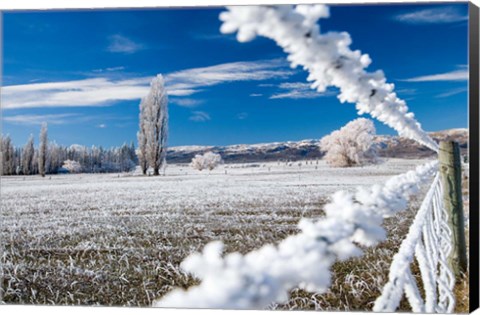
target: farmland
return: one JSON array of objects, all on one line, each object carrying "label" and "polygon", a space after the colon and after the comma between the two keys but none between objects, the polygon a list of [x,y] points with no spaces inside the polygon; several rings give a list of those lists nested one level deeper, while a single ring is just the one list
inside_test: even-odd
[{"label": "farmland", "polygon": [[[329,168],[323,161],[279,162],[241,164],[225,164],[212,171],[196,171],[183,164],[169,165],[164,176],[142,176],[135,173],[109,174],[75,174],[40,177],[10,176],[1,179],[1,235],[3,247],[3,302],[10,303],[72,305],[115,305],[146,306],[175,287],[188,287],[198,282],[195,278],[180,271],[179,264],[188,254],[201,250],[206,243],[215,240],[224,240],[227,252],[237,251],[244,253],[268,243],[274,243],[298,231],[296,225],[300,218],[315,218],[323,215],[322,206],[333,192],[341,189],[353,190],[358,186],[380,184],[390,177],[413,169],[427,160],[385,159],[382,164],[344,169]],[[412,209],[388,221],[389,241],[367,251],[363,258],[335,264],[333,284],[330,291],[322,295],[294,290],[290,301],[285,305],[272,304],[271,308],[289,309],[364,310],[369,308],[385,282],[391,258],[396,251],[422,198],[421,194],[409,204]]]}]

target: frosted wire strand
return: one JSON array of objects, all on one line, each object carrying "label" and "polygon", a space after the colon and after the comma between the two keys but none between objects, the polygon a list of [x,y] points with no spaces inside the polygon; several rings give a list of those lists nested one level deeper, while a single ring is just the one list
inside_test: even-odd
[{"label": "frosted wire strand", "polygon": [[[423,227],[423,235],[424,243],[426,244],[425,249],[425,255],[427,259],[428,265],[428,269],[425,271],[429,274],[427,283],[424,283],[425,288],[426,300],[426,311],[432,313],[430,312],[435,312],[435,307],[437,304],[437,290],[436,285],[437,281],[436,276],[437,271],[437,267],[436,254],[437,256],[436,248],[437,244],[434,242],[430,228],[430,224],[432,219],[433,207],[433,197],[430,206],[430,210],[427,214],[425,224]],[[436,186],[435,189],[436,192]]]},{"label": "frosted wire strand", "polygon": [[443,206],[442,191],[442,186],[438,185],[433,202],[436,225],[438,226],[438,246],[439,246],[437,259],[439,272],[439,276],[437,279],[438,290],[439,294],[438,299],[438,303],[436,311],[440,313],[449,313],[453,311],[455,304],[455,299],[453,293],[454,279],[453,274],[448,267],[447,258],[451,249],[451,243],[450,230],[447,224],[448,216]]},{"label": "frosted wire strand", "polygon": [[432,295],[435,294],[436,286],[435,288],[435,283],[432,278],[430,266],[428,262],[427,256],[427,252],[424,246],[423,240],[420,238],[416,246],[415,256],[419,265],[420,273],[423,284],[425,295],[425,308],[426,312],[434,312],[434,308],[433,299]]},{"label": "frosted wire strand", "polygon": [[[455,298],[453,292],[455,278],[447,263],[447,258],[451,250],[451,231],[447,223],[448,215],[443,205],[442,192],[442,187],[438,174],[427,194],[407,236],[401,246],[399,253],[395,256],[390,269],[389,281],[382,291],[382,295],[376,301],[373,311],[391,311],[397,308],[402,297],[402,287],[414,312],[428,312],[449,313],[453,312],[455,305]],[[418,291],[414,278],[411,275],[409,265],[412,261],[411,252],[401,250],[415,243],[415,253],[419,266],[426,297],[425,303],[422,307],[418,304],[423,302],[416,296],[415,287]]]},{"label": "frosted wire strand", "polygon": [[[420,254],[420,257],[425,255],[424,249],[419,243],[421,239],[423,227],[427,218],[428,211],[431,209],[431,203],[436,187],[439,183],[439,174],[437,173],[433,182],[425,197],[417,214],[412,224],[406,237],[402,243],[398,252],[394,257],[390,268],[389,279],[388,283],[385,286],[380,297],[378,297],[373,308],[373,311],[378,312],[392,312],[396,310],[402,297],[402,291],[398,289],[403,287],[403,285],[396,285],[400,282],[400,283],[404,284],[404,273],[412,262],[416,249],[421,248],[416,252]],[[430,282],[427,278],[427,283]]]},{"label": "frosted wire strand", "polygon": [[409,267],[405,275],[405,283],[404,287],[406,296],[412,308],[412,311],[416,313],[425,313],[425,306],[424,302],[422,298],[414,277],[413,276],[410,268]]},{"label": "frosted wire strand", "polygon": [[241,42],[250,41],[258,35],[274,40],[287,54],[292,67],[302,66],[309,74],[307,80],[313,83],[311,87],[322,93],[330,86],[338,87],[341,93],[337,96],[341,102],[355,103],[359,114],[368,113],[373,117],[394,129],[402,136],[412,139],[438,153],[438,145],[421,127],[413,113],[409,112],[406,103],[398,97],[394,91],[394,85],[387,83],[383,71],[378,71],[371,73],[365,71],[371,62],[369,56],[358,51],[352,51],[349,47],[352,41],[349,34],[345,32],[330,32],[321,34],[318,19],[329,17],[329,8],[324,5],[284,5],[282,6],[237,6],[227,7],[228,11],[220,13],[220,18],[223,22],[220,31],[224,33],[232,33],[237,32],[237,39]]},{"label": "frosted wire strand", "polygon": [[315,221],[303,219],[299,222],[300,233],[286,238],[277,245],[266,245],[245,255],[231,253],[222,258],[223,243],[213,242],[206,245],[202,253],[196,253],[187,257],[181,265],[184,270],[194,275],[201,280],[201,284],[186,290],[176,289],[153,303],[154,306],[164,307],[213,308],[255,309],[264,309],[273,302],[282,303],[288,301],[290,290],[297,287],[313,292],[323,293],[327,290],[331,282],[330,268],[335,261],[347,259],[364,254],[356,245],[372,246],[386,239],[386,232],[382,227],[383,219],[407,208],[409,197],[418,192],[420,185],[430,181],[438,166],[438,161],[433,161],[417,167],[416,170],[392,177],[382,185],[375,185],[368,188],[358,188],[356,194],[341,191],[334,194],[331,202],[324,206],[326,216]]},{"label": "frosted wire strand", "polygon": [[447,223],[448,221],[448,215],[443,203],[443,189],[442,185],[438,185],[437,192],[434,199],[434,204],[435,212],[437,215],[438,224],[441,229],[439,235],[440,243],[438,260],[440,273],[439,274],[438,282],[439,294],[439,307],[438,311],[441,312],[449,313],[453,312],[455,305],[455,298],[453,292],[455,282],[455,278],[452,271],[449,268],[447,259],[452,249],[451,231]]}]

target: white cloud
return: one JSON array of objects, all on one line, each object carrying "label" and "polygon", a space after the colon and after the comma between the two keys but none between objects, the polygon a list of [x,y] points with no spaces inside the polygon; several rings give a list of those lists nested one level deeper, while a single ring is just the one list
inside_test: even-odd
[{"label": "white cloud", "polygon": [[444,7],[429,9],[416,10],[416,11],[400,14],[394,17],[395,20],[402,22],[413,24],[431,24],[448,23],[464,21],[468,20],[468,15],[464,12],[461,11],[459,7],[447,6],[449,7]]},{"label": "white cloud", "polygon": [[134,53],[144,48],[144,46],[140,44],[136,43],[132,40],[124,36],[117,34],[109,37],[109,45],[107,48],[108,51],[114,53],[124,53],[129,54]]},{"label": "white cloud", "polygon": [[402,80],[403,81],[412,82],[416,82],[439,81],[463,81],[468,80],[469,75],[468,70],[469,69],[460,69],[462,70],[457,70],[445,73],[435,74],[416,77]]},{"label": "white cloud", "polygon": [[258,97],[263,96],[263,94],[257,93],[253,93],[249,95],[252,97]]},{"label": "white cloud", "polygon": [[460,88],[452,89],[452,90],[442,93],[438,95],[437,94],[437,98],[443,98],[451,96],[462,93],[469,91],[467,87],[462,87]]},{"label": "white cloud", "polygon": [[109,72],[113,72],[125,70],[125,67],[123,66],[118,66],[114,67],[109,67],[100,69],[96,69],[92,70],[92,72],[97,73]]},{"label": "white cloud", "polygon": [[397,90],[397,94],[402,95],[413,95],[417,94],[417,90],[416,89],[408,88],[402,88],[404,89],[399,89]]},{"label": "white cloud", "polygon": [[169,103],[172,103],[182,107],[195,107],[203,103],[205,101],[201,100],[194,99],[188,98],[175,98],[175,97],[169,99]]},{"label": "white cloud", "polygon": [[248,113],[244,112],[240,112],[242,113],[237,114],[237,119],[242,120],[246,119],[247,117],[248,119]]},{"label": "white cloud", "polygon": [[44,122],[49,124],[56,125],[67,124],[72,122],[72,118],[78,117],[78,114],[55,114],[37,115],[33,114],[31,115],[23,115],[3,116],[3,120],[10,123],[20,125],[40,125]]},{"label": "white cloud", "polygon": [[106,78],[95,78],[80,80],[57,82],[37,83],[21,85],[7,86],[2,88],[1,100],[3,109],[22,108],[55,107],[101,106],[114,101],[139,99],[148,93],[149,87],[150,77],[145,77],[126,80],[113,81]]},{"label": "white cloud", "polygon": [[107,125],[103,123],[96,126],[101,129],[105,129],[107,126]]},{"label": "white cloud", "polygon": [[[34,83],[2,87],[1,100],[3,109],[24,108],[55,107],[100,106],[109,105],[116,101],[139,100],[148,93],[150,82],[153,76],[124,79],[113,79],[107,76],[101,77],[59,82]],[[292,74],[291,70],[286,68],[286,62],[279,60],[268,60],[252,62],[236,62],[216,65],[207,67],[188,69],[171,73],[165,75],[166,86],[169,96],[188,96],[199,92],[208,87],[224,83],[238,81],[258,81],[276,78],[284,78]],[[110,68],[110,71],[118,71],[120,67]],[[176,100],[177,104],[183,102]],[[190,101],[184,101],[185,105]]]},{"label": "white cloud", "polygon": [[286,98],[293,99],[311,99],[320,97],[333,96],[337,93],[333,91],[327,91],[323,93],[320,93],[310,88],[311,83],[297,82],[288,82],[286,83],[281,83],[279,86],[281,92],[279,92],[270,96],[270,99],[282,99]]},{"label": "white cloud", "polygon": [[288,65],[285,60],[277,59],[269,60],[246,62],[234,62],[199,68],[188,69],[171,73],[165,76],[166,85],[170,91],[174,91],[178,95],[183,92],[183,95],[190,95],[199,92],[198,88],[206,87],[228,82],[243,81],[260,81],[275,78],[285,78],[293,74],[292,70],[288,69]]},{"label": "white cloud", "polygon": [[204,122],[210,120],[212,120],[211,119],[208,113],[201,111],[194,111],[190,117],[189,116],[189,120],[197,122]]}]

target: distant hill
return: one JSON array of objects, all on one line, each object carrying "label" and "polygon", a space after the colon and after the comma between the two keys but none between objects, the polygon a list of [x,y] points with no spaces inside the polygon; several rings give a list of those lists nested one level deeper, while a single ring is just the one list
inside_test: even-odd
[{"label": "distant hill", "polygon": [[[226,163],[254,162],[271,161],[293,161],[307,159],[317,159],[322,158],[324,153],[319,150],[319,138],[310,140],[279,142],[252,144],[243,144],[224,146],[182,146],[169,148],[167,156],[168,161],[172,163],[188,163],[197,154],[202,154],[208,151],[219,153]],[[429,149],[418,144],[415,141],[396,136],[379,135],[374,138],[379,148],[379,155],[383,157],[408,158],[420,158],[434,156],[435,153]],[[437,141],[444,140],[451,140],[459,142],[463,154],[467,154],[468,146],[468,129],[451,129],[442,131],[430,132],[430,136]]]}]

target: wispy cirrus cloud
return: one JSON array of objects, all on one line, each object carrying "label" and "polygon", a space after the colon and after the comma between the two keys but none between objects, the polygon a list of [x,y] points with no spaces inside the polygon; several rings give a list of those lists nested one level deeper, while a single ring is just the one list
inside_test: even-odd
[{"label": "wispy cirrus cloud", "polygon": [[77,119],[82,116],[80,116],[77,114],[54,114],[38,115],[33,114],[29,115],[20,115],[4,116],[2,119],[6,122],[19,125],[40,125],[45,122],[49,124],[55,125],[59,125],[71,123],[73,119]]},{"label": "wispy cirrus cloud", "polygon": [[143,49],[144,49],[144,45],[135,42],[131,39],[119,34],[114,34],[116,35],[113,35],[108,38],[109,42],[109,44],[107,48],[108,51],[114,53],[118,53],[131,54]]},{"label": "wispy cirrus cloud", "polygon": [[201,111],[194,111],[190,117],[189,116],[189,120],[197,122],[205,122],[211,120],[211,118],[209,114],[205,112]]},{"label": "wispy cirrus cloud", "polygon": [[449,72],[436,74],[426,75],[410,78],[401,80],[401,81],[412,82],[417,82],[440,81],[463,81],[468,80],[469,76],[468,69],[458,69],[460,70],[456,70]]},{"label": "wispy cirrus cloud", "polygon": [[[100,77],[58,82],[31,83],[27,84],[6,86],[2,88],[1,99],[3,109],[24,108],[57,107],[102,106],[110,105],[118,101],[139,100],[148,93],[150,81],[154,76],[138,77],[126,79],[116,79],[105,75]],[[243,81],[260,81],[277,78],[285,78],[294,73],[288,67],[287,61],[277,60],[269,60],[245,62],[234,62],[205,67],[187,69],[170,73],[164,76],[168,95],[182,97],[188,96],[200,92],[209,87],[230,82]],[[192,101],[181,101],[177,99],[173,102],[181,106],[193,105]]]},{"label": "wispy cirrus cloud", "polygon": [[3,87],[1,97],[2,105],[2,109],[25,108],[54,107],[104,106],[115,101],[139,99],[148,93],[149,87],[150,77],[114,81],[107,78],[93,78],[60,82],[34,83],[30,84],[7,86]]},{"label": "wispy cirrus cloud", "polygon": [[293,99],[311,99],[316,98],[336,95],[336,92],[332,91],[328,91],[320,93],[315,90],[311,89],[310,83],[298,82],[288,82],[282,83],[279,86],[280,91],[270,96],[270,99],[286,99],[284,98]]},{"label": "wispy cirrus cloud", "polygon": [[452,89],[448,91],[437,95],[436,97],[439,98],[444,98],[459,94],[464,93],[468,91],[468,88],[466,87],[462,87],[458,88]]},{"label": "wispy cirrus cloud", "polygon": [[459,7],[451,6],[446,7],[432,8],[426,9],[422,9],[404,13],[394,16],[394,20],[401,22],[412,24],[435,24],[448,23],[459,22],[468,20],[468,16],[466,12]]},{"label": "wispy cirrus cloud", "polygon": [[223,83],[241,81],[261,81],[274,78],[286,78],[293,74],[292,70],[288,68],[286,61],[282,59],[275,59],[273,60],[267,60],[243,62],[235,62],[222,64],[206,67],[188,69],[171,73],[165,76],[166,84],[169,90],[175,91],[179,92],[184,91],[183,95],[190,95],[196,93],[202,88],[217,85]]},{"label": "wispy cirrus cloud", "polygon": [[205,102],[202,100],[187,98],[178,98],[174,97],[169,99],[169,102],[177,105],[183,107],[195,107]]},{"label": "wispy cirrus cloud", "polygon": [[114,67],[109,67],[98,69],[91,70],[93,71],[91,72],[98,73],[111,72],[115,72],[125,70],[125,67],[123,66],[118,66]]},{"label": "wispy cirrus cloud", "polygon": [[247,114],[249,113],[243,112],[237,114],[237,119],[242,120],[243,120],[247,119],[249,115]]}]

